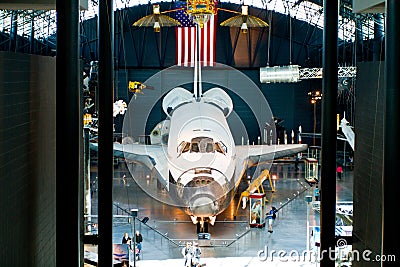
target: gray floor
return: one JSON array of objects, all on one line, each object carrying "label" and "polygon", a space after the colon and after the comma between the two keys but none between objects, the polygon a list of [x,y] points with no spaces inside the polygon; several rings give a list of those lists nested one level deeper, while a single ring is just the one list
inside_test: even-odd
[{"label": "gray floor", "polygon": [[[305,195],[313,195],[313,188],[304,181],[303,165],[300,165],[300,171],[295,172],[293,163],[278,163],[273,165],[270,172],[279,176],[276,182],[276,191],[272,193],[267,182],[263,183],[269,201],[267,206],[272,205],[280,209],[273,226],[274,231],[271,235],[265,228],[249,228],[248,223],[248,206],[244,211],[240,206],[235,220],[234,216],[240,195],[240,191],[228,208],[218,216],[215,225],[210,227],[211,240],[197,240],[196,227],[191,222],[189,217],[178,208],[164,204],[156,200],[143,191],[141,187],[147,186],[147,190],[158,190],[161,198],[164,192],[158,188],[156,182],[151,177],[150,170],[140,165],[129,165],[136,180],[147,181],[139,187],[128,169],[126,163],[122,162],[115,168],[114,177],[114,193],[115,214],[113,234],[114,243],[120,243],[124,232],[128,232],[132,237],[133,227],[128,215],[124,210],[135,208],[139,210],[135,228],[141,232],[144,238],[141,259],[135,262],[135,266],[151,266],[155,260],[163,260],[165,267],[184,263],[180,251],[183,244],[187,240],[199,242],[202,250],[202,261],[209,266],[216,264],[223,265],[218,259],[230,259],[229,264],[224,260],[227,266],[250,266],[251,261],[256,265],[260,263],[258,256],[260,250],[276,250],[305,252],[307,241],[307,207],[309,215],[308,220],[310,225],[319,225],[319,213],[306,206]],[[345,168],[344,177],[336,185],[337,201],[352,201],[353,172]],[[97,214],[97,195],[96,190],[92,196],[92,215]],[[92,166],[92,188],[96,189],[96,168]],[[145,225],[139,221],[145,217],[151,218]],[[97,251],[92,247],[86,246],[87,251]],[[239,191],[246,187],[245,180]],[[299,266],[302,264],[298,263],[292,266]]]}]

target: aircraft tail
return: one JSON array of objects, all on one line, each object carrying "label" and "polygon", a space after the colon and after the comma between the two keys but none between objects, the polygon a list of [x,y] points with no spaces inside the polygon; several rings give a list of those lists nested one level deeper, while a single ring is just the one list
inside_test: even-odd
[{"label": "aircraft tail", "polygon": [[351,146],[354,152],[355,148],[355,134],[350,125],[349,126],[349,122],[343,117],[343,118],[341,121],[340,125],[342,129],[342,131],[345,136],[347,141]]}]

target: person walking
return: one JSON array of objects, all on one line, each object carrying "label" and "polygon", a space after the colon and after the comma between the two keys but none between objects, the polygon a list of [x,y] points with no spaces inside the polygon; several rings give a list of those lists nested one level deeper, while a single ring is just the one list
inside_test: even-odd
[{"label": "person walking", "polygon": [[317,184],[314,190],[314,200],[316,201],[320,201],[320,191],[318,187],[318,186]]},{"label": "person walking", "polygon": [[184,264],[185,267],[192,267],[192,249],[191,242],[186,242],[186,243],[185,247],[182,248],[181,253],[185,259]]},{"label": "person walking", "polygon": [[136,252],[136,256],[138,260],[141,258],[139,257],[142,249],[142,244],[141,244],[143,240],[143,238],[139,231],[136,231],[135,236],[135,241],[137,250]]},{"label": "person walking", "polygon": [[123,244],[127,244],[130,250],[131,248],[131,237],[128,236],[130,235],[126,232],[125,232],[122,238],[122,239],[121,243]]},{"label": "person walking", "polygon": [[341,180],[342,176],[342,174],[343,170],[342,165],[339,164],[337,167],[336,172],[337,170],[338,179]]},{"label": "person walking", "polygon": [[277,211],[275,207],[271,206],[271,208],[269,212],[267,214],[268,223],[269,227],[268,232],[271,233],[273,232],[272,227],[274,221],[276,217],[276,211]]},{"label": "person walking", "polygon": [[201,250],[198,243],[196,243],[198,242],[194,243],[193,251],[192,252],[192,267],[199,267],[201,266],[200,261]]},{"label": "person walking", "polygon": [[135,241],[137,245],[139,252],[140,253],[142,248],[142,244],[141,244],[143,240],[143,238],[139,231],[136,231],[135,236]]}]

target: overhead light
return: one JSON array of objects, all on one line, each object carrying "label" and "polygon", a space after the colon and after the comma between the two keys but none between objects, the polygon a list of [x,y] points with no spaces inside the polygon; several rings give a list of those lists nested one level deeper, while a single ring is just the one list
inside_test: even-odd
[{"label": "overhead light", "polygon": [[158,21],[154,22],[154,32],[160,32],[160,25]]},{"label": "overhead light", "polygon": [[247,33],[248,31],[248,26],[246,22],[248,13],[248,6],[246,5],[244,5],[240,8],[242,8],[243,24],[242,22],[241,28],[241,32],[243,33]]},{"label": "overhead light", "polygon": [[158,20],[156,19],[160,16],[158,16],[160,13],[160,6],[158,4],[154,4],[153,7],[153,14],[157,15],[154,17],[156,21],[154,23],[154,32],[160,32],[160,25]]},{"label": "overhead light", "polygon": [[160,14],[160,6],[158,4],[154,4],[153,7],[153,14]]},{"label": "overhead light", "polygon": [[240,14],[233,17],[229,18],[221,23],[220,24],[221,26],[236,27],[240,28],[240,29],[242,33],[246,33],[248,32],[248,28],[255,27],[267,27],[268,23],[254,16],[249,15],[248,12],[248,5],[244,5],[240,8],[242,9],[241,13],[240,13],[236,11],[228,11],[233,13]]},{"label": "overhead light", "polygon": [[132,24],[132,26],[136,26],[140,27],[142,26],[149,27],[153,27],[155,32],[160,32],[160,27],[162,26],[164,27],[177,26],[181,25],[180,22],[173,18],[163,13],[170,12],[172,11],[167,11],[161,12],[160,9],[160,5],[154,3],[153,8],[153,13],[144,17],[141,18]]},{"label": "overhead light", "polygon": [[242,22],[241,31],[243,33],[247,33],[248,31],[248,27],[246,22],[244,22],[243,24]]},{"label": "overhead light", "polygon": [[317,90],[313,90],[315,91],[308,92],[308,96],[309,94],[311,104],[315,104],[320,100],[322,99],[322,95],[321,91]]},{"label": "overhead light", "polygon": [[246,5],[244,5],[240,8],[242,8],[242,15],[248,15],[248,6]]}]

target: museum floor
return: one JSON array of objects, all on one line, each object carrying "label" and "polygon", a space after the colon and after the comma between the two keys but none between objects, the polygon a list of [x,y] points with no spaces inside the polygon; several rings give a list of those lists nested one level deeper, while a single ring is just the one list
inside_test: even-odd
[{"label": "museum floor", "polygon": [[[270,170],[270,174],[276,174],[278,178],[275,185],[276,192],[271,192],[268,181],[263,182],[268,202],[266,204],[268,210],[271,204],[279,209],[273,227],[273,233],[269,233],[266,228],[250,228],[248,222],[249,208],[242,209],[241,204],[237,210],[241,190],[246,187],[247,181],[243,181],[237,195],[226,210],[218,216],[215,225],[208,228],[211,235],[210,240],[199,240],[196,231],[196,227],[185,213],[177,207],[166,205],[145,193],[154,190],[159,190],[157,198],[162,199],[163,190],[159,188],[147,168],[138,164],[133,164],[128,168],[125,162],[120,162],[114,172],[114,219],[113,240],[115,244],[120,244],[124,232],[128,232],[131,237],[134,229],[140,231],[143,237],[141,260],[131,261],[131,266],[183,266],[183,258],[180,251],[186,241],[197,241],[202,249],[201,262],[209,266],[264,266],[297,266],[315,266],[312,260],[296,260],[286,257],[291,253],[302,253],[307,250],[307,219],[310,227],[319,225],[319,212],[306,204],[305,196],[313,194],[314,188],[304,181],[304,164],[299,164],[300,170],[296,172],[294,164],[290,162],[274,163]],[[353,172],[346,168],[342,180],[337,180],[336,187],[337,202],[352,201],[353,191]],[[92,196],[92,206],[93,222],[97,212],[96,167],[92,167],[91,176],[94,192]],[[139,209],[135,227],[127,212],[133,208]],[[96,248],[86,245],[85,252],[96,252]],[[278,251],[285,251],[287,256],[277,256]],[[145,217],[149,217],[147,224],[140,221]],[[138,186],[137,179],[147,181]],[[236,219],[233,217],[238,209]],[[91,231],[96,231],[94,226]]]}]

